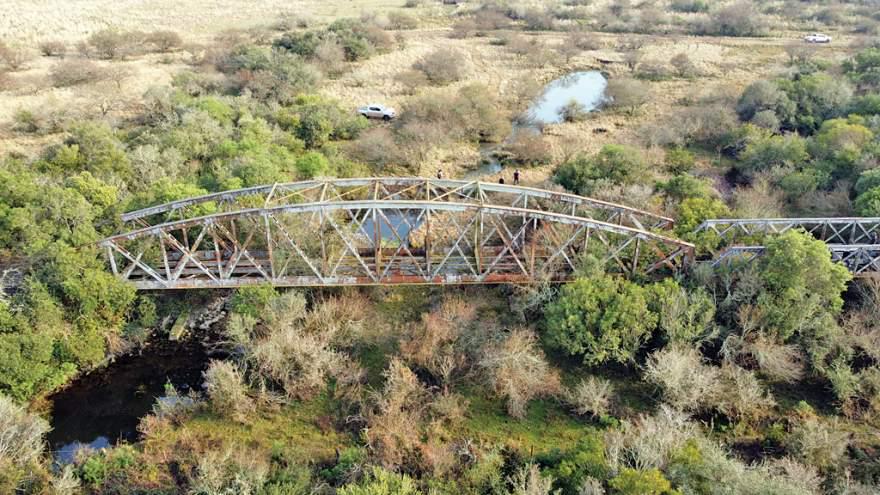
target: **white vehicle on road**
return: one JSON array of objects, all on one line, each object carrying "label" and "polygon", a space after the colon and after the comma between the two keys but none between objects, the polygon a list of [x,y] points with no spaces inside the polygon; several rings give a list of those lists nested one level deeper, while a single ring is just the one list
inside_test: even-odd
[{"label": "white vehicle on road", "polygon": [[829,43],[833,40],[831,37],[825,34],[821,33],[812,33],[804,37],[804,41],[808,43]]},{"label": "white vehicle on road", "polygon": [[386,121],[393,119],[396,115],[396,109],[377,104],[370,104],[359,108],[357,113],[367,118],[382,119]]}]

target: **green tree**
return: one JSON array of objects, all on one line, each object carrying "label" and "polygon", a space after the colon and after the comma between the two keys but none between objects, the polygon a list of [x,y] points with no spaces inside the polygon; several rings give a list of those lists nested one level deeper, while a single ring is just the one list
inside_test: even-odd
[{"label": "green tree", "polygon": [[807,141],[794,133],[783,136],[771,136],[748,144],[740,157],[740,163],[737,164],[737,168],[750,175],[777,167],[790,167],[802,165],[810,158],[807,148]]},{"label": "green tree", "polygon": [[846,289],[846,284],[852,277],[845,267],[832,261],[830,252],[824,243],[803,232],[791,230],[767,241],[765,255],[760,258],[758,274],[764,283],[766,291],[758,297],[758,303],[764,313],[769,329],[775,332],[780,340],[787,341],[796,335],[808,340],[816,337],[816,332],[823,332],[834,323],[834,319],[840,312],[843,306],[842,292]]},{"label": "green tree", "polygon": [[581,278],[564,286],[558,298],[545,306],[546,328],[546,337],[549,344],[570,354],[580,356],[585,364],[596,365],[611,361],[624,363],[632,361],[637,351],[649,338],[657,322],[657,315],[649,310],[647,300],[648,292],[643,288],[622,278],[602,273],[598,273],[586,278]]},{"label": "green tree", "polygon": [[407,475],[394,473],[388,471],[378,467],[374,467],[362,481],[356,484],[347,485],[337,490],[337,494],[342,495],[418,495],[422,493],[418,488],[414,480]]},{"label": "green tree", "polygon": [[861,216],[872,217],[876,217],[880,216],[880,184],[858,195],[854,203],[854,207],[857,214]]},{"label": "green tree", "polygon": [[554,178],[555,182],[570,190],[582,195],[592,194],[600,181],[618,185],[632,184],[640,180],[645,173],[646,166],[643,158],[637,150],[621,145],[605,145],[597,154],[592,156],[581,155],[557,167]]},{"label": "green tree", "polygon": [[609,481],[609,485],[615,494],[626,495],[669,495],[678,494],[677,490],[673,490],[671,484],[658,469],[654,468],[647,470],[638,470],[630,468],[623,468],[618,475]]},{"label": "green tree", "polygon": [[237,289],[231,300],[231,306],[234,312],[256,318],[262,316],[263,310],[269,303],[273,299],[279,295],[272,285],[258,285],[260,286],[242,287]]},{"label": "green tree", "polygon": [[302,179],[309,179],[326,174],[329,166],[328,161],[325,156],[317,152],[308,152],[297,159],[295,165],[298,175]]}]

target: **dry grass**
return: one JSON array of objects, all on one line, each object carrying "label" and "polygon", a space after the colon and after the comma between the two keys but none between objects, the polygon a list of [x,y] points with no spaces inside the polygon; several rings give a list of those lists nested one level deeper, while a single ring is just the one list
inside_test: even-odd
[{"label": "dry grass", "polygon": [[[663,124],[689,100],[719,86],[731,86],[736,91],[756,79],[782,70],[789,58],[785,51],[797,34],[755,39],[590,33],[589,50],[563,54],[553,62],[536,67],[535,61],[491,42],[506,32],[491,32],[485,37],[450,38],[453,20],[445,15],[452,9],[430,1],[420,8],[399,10],[418,17],[420,28],[396,33],[403,47],[358,63],[323,86],[322,91],[351,107],[376,100],[400,108],[412,91],[403,84],[399,75],[411,69],[414,63],[435,50],[453,50],[461,55],[462,79],[450,85],[452,91],[473,83],[483,83],[503,101],[520,101],[524,85],[535,88],[571,70],[602,69],[613,77],[629,72],[624,63],[626,48],[639,45],[640,63],[670,66],[672,57],[685,52],[699,76],[691,79],[676,78],[650,83],[653,97],[633,116],[603,111],[584,121],[548,126],[545,130],[552,158],[549,164],[524,171],[522,179],[525,184],[539,184],[548,178],[555,164],[576,151],[594,152],[607,143],[641,144],[640,123]],[[42,41],[63,41],[71,45],[108,26],[119,30],[177,31],[186,43],[206,43],[225,30],[275,25],[283,17],[292,21],[326,22],[335,18],[357,16],[363,11],[382,16],[401,8],[406,0],[301,0],[297,1],[265,0],[246,2],[240,0],[177,2],[162,0],[113,2],[112,8],[96,0],[69,2],[49,0],[38,2],[16,2],[13,15],[0,16],[0,37],[36,50]],[[93,115],[95,92],[80,88],[50,88],[47,77],[53,58],[42,56],[28,63],[28,69],[10,75],[13,89],[0,92],[0,156],[15,151],[33,155],[46,143],[57,142],[57,136],[21,136],[4,126],[19,109],[45,108],[55,105],[82,111],[86,116],[117,119],[135,110],[144,92],[152,86],[169,84],[172,75],[185,67],[186,53],[141,56],[122,62],[131,74],[117,91],[120,103],[105,115]],[[452,143],[427,151],[421,159],[415,172],[432,177],[441,168],[448,177],[460,176],[478,163],[478,152],[474,144]],[[528,35],[554,54],[570,37],[563,32],[533,32]],[[835,61],[844,57],[850,38],[836,35],[834,45],[821,48],[819,56]]]}]

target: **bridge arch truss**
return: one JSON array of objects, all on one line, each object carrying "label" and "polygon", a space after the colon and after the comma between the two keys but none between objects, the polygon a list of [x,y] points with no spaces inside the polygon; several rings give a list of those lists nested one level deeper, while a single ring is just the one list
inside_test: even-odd
[{"label": "bridge arch truss", "polygon": [[[581,255],[592,253],[610,269],[626,274],[681,271],[693,260],[694,245],[650,231],[577,215],[581,204],[571,198],[567,205],[575,204],[573,214],[485,202],[492,194],[514,194],[480,185],[465,187],[458,185],[462,194],[474,194],[470,200],[449,202],[432,199],[351,199],[339,194],[321,201],[271,203],[280,191],[278,185],[268,192],[259,206],[151,224],[149,219],[206,204],[204,198],[146,210],[127,217],[146,226],[102,240],[111,271],[142,290],[205,288],[231,288],[251,285],[306,286],[409,284],[526,283],[541,281],[565,281],[573,278]],[[610,205],[605,211],[624,219],[638,210],[612,210]],[[382,189],[372,182],[372,198],[378,198]],[[546,201],[553,201],[553,193],[545,191]],[[326,193],[329,187],[314,184]],[[531,199],[541,195],[518,195]],[[393,198],[402,194],[386,191]],[[480,188],[491,192],[483,197]],[[436,190],[449,190],[450,184]]]},{"label": "bridge arch truss", "polygon": [[277,183],[215,193],[171,202],[122,214],[123,222],[145,227],[211,213],[224,213],[259,207],[266,208],[294,204],[374,200],[379,201],[424,201],[435,203],[485,204],[542,211],[592,219],[642,230],[662,231],[673,227],[674,219],[635,208],[587,197],[556,191],[527,187],[475,181],[413,177],[372,177],[366,178],[321,179],[287,183]]}]

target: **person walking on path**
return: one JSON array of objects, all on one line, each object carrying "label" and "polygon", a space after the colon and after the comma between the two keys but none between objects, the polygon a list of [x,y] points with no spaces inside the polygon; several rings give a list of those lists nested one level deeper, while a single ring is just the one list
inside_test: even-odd
[{"label": "person walking on path", "polygon": [[514,184],[515,185],[519,185],[520,181],[520,173],[519,169],[516,169],[513,174]]}]

